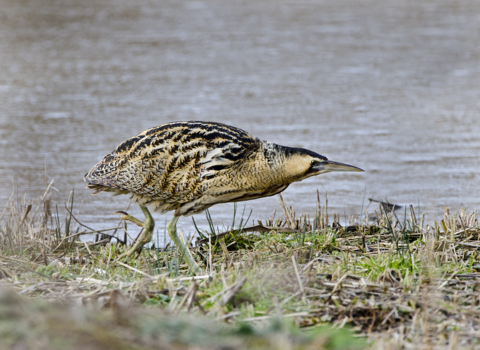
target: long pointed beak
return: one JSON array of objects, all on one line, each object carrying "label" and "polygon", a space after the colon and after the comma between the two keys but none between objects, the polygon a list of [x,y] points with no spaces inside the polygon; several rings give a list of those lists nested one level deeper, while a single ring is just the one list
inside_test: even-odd
[{"label": "long pointed beak", "polygon": [[326,161],[321,163],[317,166],[314,168],[319,171],[318,172],[319,174],[323,173],[332,172],[364,172],[364,170],[360,168],[350,165],[343,163],[328,160]]}]

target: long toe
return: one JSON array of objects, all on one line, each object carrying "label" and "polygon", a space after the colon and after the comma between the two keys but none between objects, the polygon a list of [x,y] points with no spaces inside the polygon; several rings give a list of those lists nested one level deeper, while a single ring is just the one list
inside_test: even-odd
[{"label": "long toe", "polygon": [[119,256],[119,259],[130,257],[133,253],[142,251],[143,246],[151,241],[153,231],[155,223],[149,212],[147,208],[141,205],[140,207],[145,216],[145,221],[143,222],[139,220],[125,212],[122,211],[116,212],[123,215],[123,220],[132,222],[139,226],[143,228],[143,229],[133,246],[127,251]]},{"label": "long toe", "polygon": [[141,227],[145,227],[145,223],[123,211],[118,211],[113,214],[122,214],[122,219],[125,221],[129,221]]}]

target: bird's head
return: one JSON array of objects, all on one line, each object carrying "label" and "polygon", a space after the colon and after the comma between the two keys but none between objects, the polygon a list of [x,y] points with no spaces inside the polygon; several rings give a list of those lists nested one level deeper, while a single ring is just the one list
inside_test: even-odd
[{"label": "bird's head", "polygon": [[283,166],[285,171],[290,179],[294,181],[300,181],[309,177],[331,172],[339,171],[346,172],[363,172],[364,170],[354,166],[329,160],[326,157],[306,149],[298,148],[283,147],[285,158]]}]

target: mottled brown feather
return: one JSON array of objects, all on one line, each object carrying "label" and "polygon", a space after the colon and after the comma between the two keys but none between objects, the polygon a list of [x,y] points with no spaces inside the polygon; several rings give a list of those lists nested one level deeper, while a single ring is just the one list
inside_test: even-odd
[{"label": "mottled brown feather", "polygon": [[141,205],[149,205],[156,211],[165,212],[176,209],[175,215],[189,215],[201,212],[214,204],[249,200],[276,194],[286,189],[290,183],[304,179],[311,158],[322,159],[326,158],[308,150],[285,147],[261,140],[238,128],[215,122],[187,121],[189,122],[173,122],[149,129],[123,142],[111,153],[106,156],[85,175],[86,187],[94,190],[98,193],[104,191],[120,194],[130,193],[134,201]]}]

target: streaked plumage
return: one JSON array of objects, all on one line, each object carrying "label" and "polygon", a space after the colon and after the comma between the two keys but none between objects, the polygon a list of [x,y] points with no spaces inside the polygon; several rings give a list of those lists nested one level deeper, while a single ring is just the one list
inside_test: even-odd
[{"label": "streaked plumage", "polygon": [[293,182],[328,171],[363,171],[359,168],[329,161],[326,157],[305,149],[285,147],[259,139],[238,128],[215,122],[187,121],[189,122],[173,122],[149,129],[125,141],[90,170],[85,176],[88,188],[93,189],[98,193],[104,191],[114,192],[118,194],[131,194],[133,201],[142,206],[147,205],[155,211],[164,212],[175,210],[175,217],[199,213],[215,204],[249,200],[274,195],[283,191]]}]

